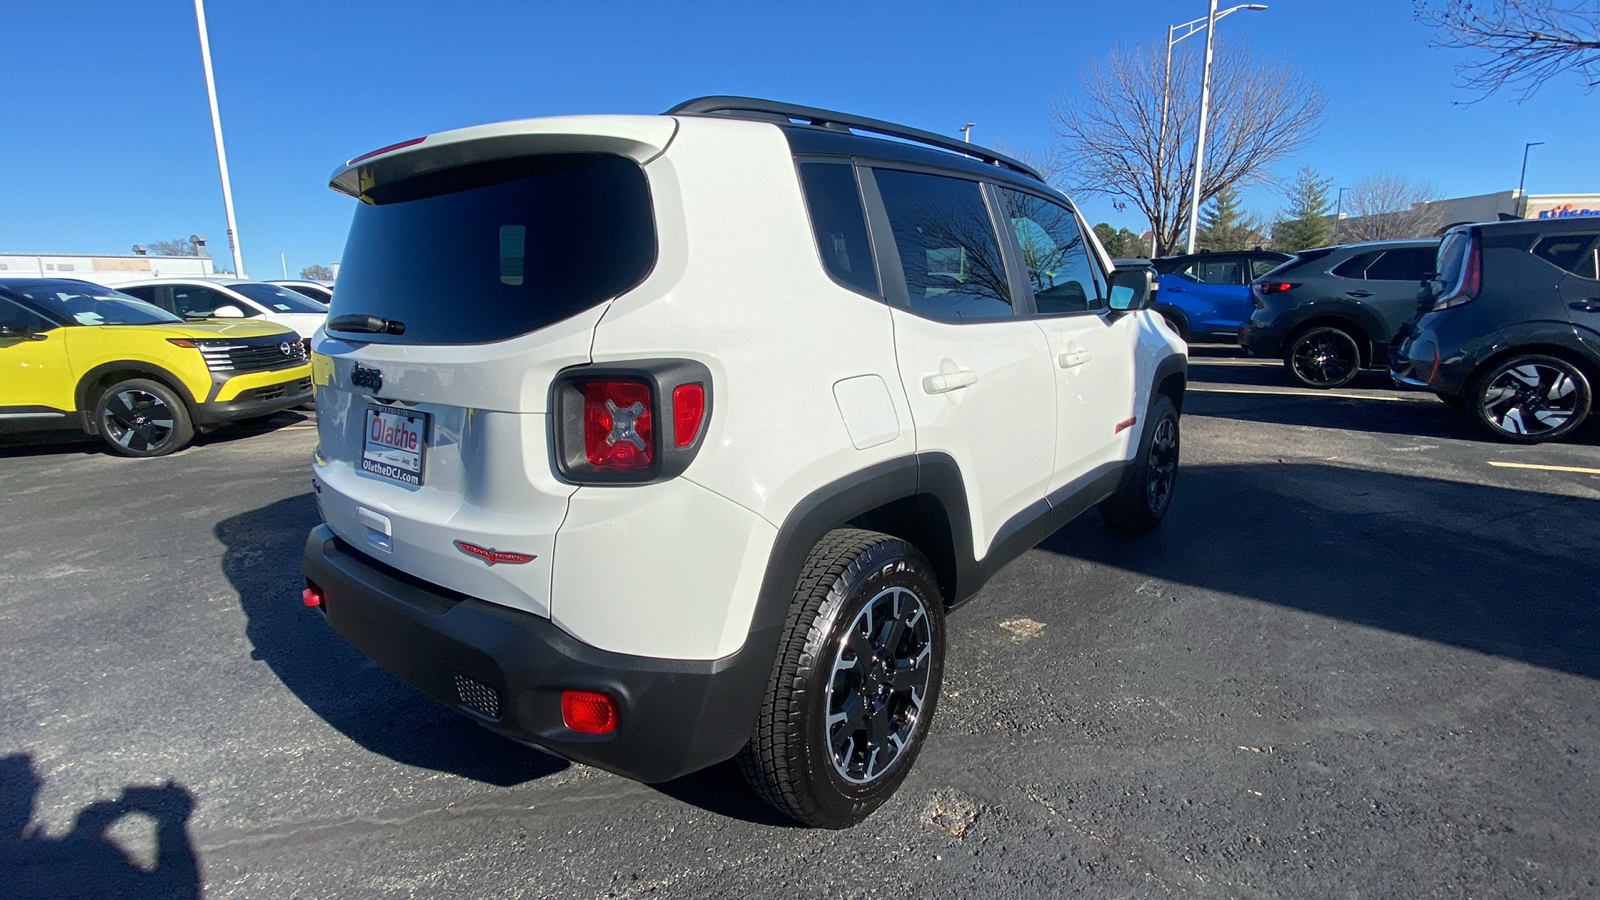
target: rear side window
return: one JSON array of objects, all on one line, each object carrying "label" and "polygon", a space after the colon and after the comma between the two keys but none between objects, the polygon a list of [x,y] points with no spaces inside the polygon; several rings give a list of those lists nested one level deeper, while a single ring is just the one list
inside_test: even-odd
[{"label": "rear side window", "polygon": [[836,163],[804,163],[799,166],[801,180],[821,259],[829,274],[842,284],[874,296],[878,295],[878,284],[863,210],[852,165]]},{"label": "rear side window", "polygon": [[1589,279],[1596,279],[1596,240],[1600,235],[1592,234],[1562,234],[1542,236],[1534,245],[1532,251],[1534,255],[1572,274]]},{"label": "rear side window", "polygon": [[1371,251],[1353,256],[1333,268],[1331,274],[1344,278],[1361,280],[1366,277],[1366,270],[1381,256],[1381,251]]},{"label": "rear side window", "polygon": [[1406,248],[1386,251],[1377,261],[1367,268],[1365,277],[1369,280],[1381,280],[1411,282],[1420,282],[1425,275],[1432,270],[1436,252],[1431,248]]},{"label": "rear side window", "polygon": [[647,181],[641,168],[629,159],[607,154],[563,154],[494,161],[450,169],[368,189],[353,218],[330,315],[371,314],[404,324],[403,335],[352,334],[361,341],[424,344],[472,344],[503,340],[540,329],[626,292],[643,281],[655,264],[657,242]]},{"label": "rear side window", "polygon": [[1200,283],[1226,285],[1235,285],[1242,284],[1240,260],[1229,256],[1228,258],[1206,259],[1197,260],[1178,274]]},{"label": "rear side window", "polygon": [[1285,260],[1273,258],[1256,257],[1250,260],[1251,274],[1251,278],[1257,278],[1266,274],[1284,263]]},{"label": "rear side window", "polygon": [[886,209],[906,282],[911,310],[922,316],[947,320],[1012,316],[1012,300],[996,235],[978,182],[963,179],[894,170],[875,170],[875,179]]}]

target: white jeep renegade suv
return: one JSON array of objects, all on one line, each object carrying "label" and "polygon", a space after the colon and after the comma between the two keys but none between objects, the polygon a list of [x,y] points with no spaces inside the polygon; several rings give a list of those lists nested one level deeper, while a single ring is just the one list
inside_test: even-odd
[{"label": "white jeep renegade suv", "polygon": [[736,756],[754,789],[784,812],[808,824],[841,827],[865,818],[902,783],[927,733],[940,690],[946,610],[973,595],[997,569],[1094,504],[1113,531],[1143,532],[1160,522],[1173,495],[1186,371],[1185,346],[1148,311],[1148,271],[1115,271],[1072,204],[1024,164],[966,143],[880,121],[767,101],[722,97],[686,102],[663,115],[536,118],[433,134],[360,156],[334,173],[332,187],[359,198],[328,323],[313,341],[319,436],[313,475],[323,520],[305,546],[306,601],[355,646],[422,691],[516,741],[647,782],[661,782]]}]

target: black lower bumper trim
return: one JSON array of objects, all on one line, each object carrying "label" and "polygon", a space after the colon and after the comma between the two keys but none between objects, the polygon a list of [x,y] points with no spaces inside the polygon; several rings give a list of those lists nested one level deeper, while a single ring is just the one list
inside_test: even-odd
[{"label": "black lower bumper trim", "polygon": [[[564,757],[649,783],[667,781],[732,757],[747,742],[770,674],[779,629],[752,632],[743,648],[731,656],[709,661],[658,659],[607,652],[580,642],[541,616],[448,592],[404,576],[347,545],[322,524],[309,534],[303,559],[306,576],[324,591],[327,622],[355,647],[412,686],[506,736]],[[605,691],[619,703],[618,729],[607,735],[580,734],[563,726],[559,699],[564,688]]]},{"label": "black lower bumper trim", "polygon": [[208,425],[267,415],[312,401],[315,395],[310,377],[305,377],[296,380],[244,391],[237,398],[227,401],[216,401],[196,404],[194,418],[196,424]]}]

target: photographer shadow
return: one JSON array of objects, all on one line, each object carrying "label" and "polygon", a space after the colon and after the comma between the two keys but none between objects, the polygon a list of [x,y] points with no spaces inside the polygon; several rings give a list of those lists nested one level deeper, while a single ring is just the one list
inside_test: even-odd
[{"label": "photographer shadow", "polygon": [[[30,826],[43,780],[35,773],[31,757],[24,753],[0,757],[0,896],[12,900],[74,900],[78,898],[199,898],[201,894],[198,860],[186,827],[195,805],[193,795],[181,785],[127,786],[116,801],[95,801],[77,814],[70,832],[58,837],[48,835],[37,825]],[[155,821],[155,864],[147,870],[110,838],[111,828],[130,815],[144,815]]]}]

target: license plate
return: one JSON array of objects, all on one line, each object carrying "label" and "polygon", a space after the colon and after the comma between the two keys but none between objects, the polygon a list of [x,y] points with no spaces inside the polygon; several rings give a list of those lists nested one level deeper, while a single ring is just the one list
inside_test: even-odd
[{"label": "license plate", "polygon": [[412,486],[421,486],[423,482],[428,417],[426,413],[406,411],[388,407],[367,407],[366,412],[364,444],[361,468],[368,473]]}]

